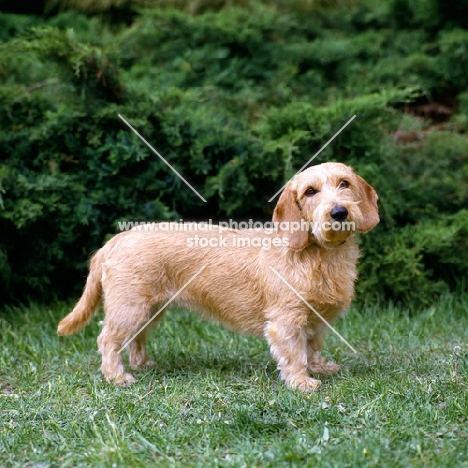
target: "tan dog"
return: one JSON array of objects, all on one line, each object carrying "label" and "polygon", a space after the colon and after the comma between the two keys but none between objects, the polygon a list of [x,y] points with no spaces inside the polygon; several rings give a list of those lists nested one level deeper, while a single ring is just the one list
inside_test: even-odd
[{"label": "tan dog", "polygon": [[[320,374],[338,372],[339,366],[326,360],[320,355],[326,326],[298,296],[296,291],[329,323],[349,306],[353,297],[358,249],[354,239],[353,222],[358,231],[367,232],[379,222],[376,191],[349,167],[339,163],[325,163],[310,168],[297,175],[285,188],[274,211],[273,220],[279,224],[277,233],[268,233],[251,230],[191,231],[132,230],[116,235],[93,256],[84,293],[74,309],[58,326],[58,335],[70,335],[78,331],[90,321],[102,297],[104,301],[105,321],[97,343],[103,359],[101,369],[106,379],[124,386],[135,381],[132,375],[126,372],[119,351],[152,317],[160,308],[192,279],[174,302],[180,306],[203,311],[204,315],[233,329],[266,338],[284,381],[288,386],[306,391],[319,388],[320,381],[309,377],[309,371]],[[130,365],[134,369],[155,363],[148,360],[145,349],[146,328],[136,336],[127,347]],[[211,246],[201,247],[194,244],[194,235],[204,237]],[[238,238],[251,239],[251,245],[239,247]],[[258,244],[259,239],[270,239],[270,249]],[[154,321],[162,319],[163,311]],[[295,293],[283,280],[294,288]]]}]

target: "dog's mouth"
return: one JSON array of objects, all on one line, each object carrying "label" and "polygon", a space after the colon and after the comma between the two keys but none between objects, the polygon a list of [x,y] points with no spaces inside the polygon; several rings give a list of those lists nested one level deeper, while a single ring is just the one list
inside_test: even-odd
[{"label": "dog's mouth", "polygon": [[328,212],[323,221],[314,224],[311,233],[318,245],[324,247],[335,247],[340,245],[343,243],[356,231],[357,227],[353,214],[346,206],[340,205],[336,205]]}]

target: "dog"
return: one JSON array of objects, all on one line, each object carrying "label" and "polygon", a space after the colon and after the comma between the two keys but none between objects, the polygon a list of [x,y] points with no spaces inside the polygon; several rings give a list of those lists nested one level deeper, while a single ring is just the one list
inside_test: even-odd
[{"label": "dog", "polygon": [[[70,335],[80,330],[89,322],[102,299],[105,313],[102,331],[98,338],[98,347],[102,357],[102,372],[106,380],[125,386],[137,381],[125,369],[120,351],[125,345],[132,370],[155,365],[147,356],[145,348],[147,321],[159,322],[164,314],[163,305],[176,295],[173,302],[184,308],[201,311],[204,316],[238,331],[266,338],[283,380],[287,386],[305,391],[317,390],[322,383],[308,374],[331,374],[339,371],[339,366],[321,356],[327,322],[331,322],[349,307],[353,297],[359,251],[355,240],[357,232],[369,232],[379,221],[376,190],[349,167],[340,163],[328,162],[307,169],[297,175],[285,186],[273,213],[274,231],[219,229],[215,226],[203,231],[171,231],[136,229],[119,233],[106,243],[91,259],[89,274],[83,294],[72,312],[59,323],[58,335]],[[194,245],[194,235],[204,237],[206,246]],[[269,240],[270,248],[252,240]],[[235,242],[240,238],[245,239],[241,248]]]}]

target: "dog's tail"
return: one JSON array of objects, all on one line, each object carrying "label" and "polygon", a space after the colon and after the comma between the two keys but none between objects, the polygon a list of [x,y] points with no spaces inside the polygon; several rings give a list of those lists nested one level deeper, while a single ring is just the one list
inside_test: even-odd
[{"label": "dog's tail", "polygon": [[67,315],[64,319],[60,321],[57,331],[58,335],[66,336],[71,335],[81,330],[92,318],[99,304],[102,294],[102,248],[92,258],[90,264],[90,269],[85,288],[83,293],[80,299],[71,313]]}]

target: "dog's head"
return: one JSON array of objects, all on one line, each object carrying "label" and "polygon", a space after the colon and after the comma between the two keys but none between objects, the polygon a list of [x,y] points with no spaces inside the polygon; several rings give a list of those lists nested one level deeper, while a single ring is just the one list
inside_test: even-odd
[{"label": "dog's head", "polygon": [[366,232],[372,229],[379,221],[377,202],[378,198],[376,191],[361,177],[356,174],[350,167],[340,163],[324,163],[309,168],[295,176],[293,180],[288,183],[279,200],[273,214],[273,221],[277,223],[279,236],[288,238],[290,248],[294,250],[301,250],[312,242],[324,247],[333,247],[341,244],[356,231]]}]

